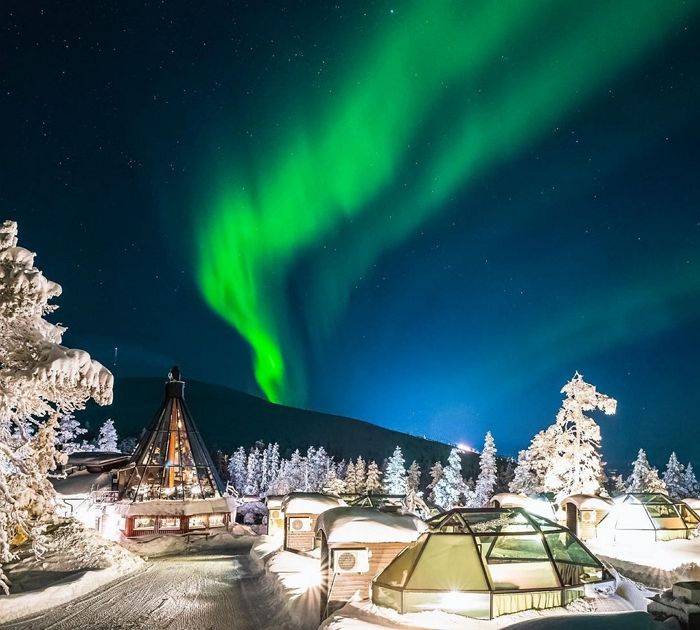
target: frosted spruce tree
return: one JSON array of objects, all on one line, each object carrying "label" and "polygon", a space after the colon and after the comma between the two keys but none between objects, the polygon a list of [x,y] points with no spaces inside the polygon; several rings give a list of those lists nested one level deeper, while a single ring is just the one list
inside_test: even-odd
[{"label": "frosted spruce tree", "polygon": [[380,493],[382,488],[381,477],[381,472],[377,463],[373,460],[368,464],[365,484],[366,492],[369,493]]},{"label": "frosted spruce tree", "polygon": [[118,445],[118,451],[125,454],[132,455],[138,445],[138,441],[137,438],[129,436],[121,439]]},{"label": "frosted spruce tree", "polygon": [[432,488],[432,496],[435,504],[444,509],[450,509],[460,504],[460,498],[465,492],[467,488],[461,472],[461,460],[458,448],[453,448],[448,458],[448,465],[443,468],[441,476]]},{"label": "frosted spruce tree", "polygon": [[577,371],[574,376],[560,391],[566,396],[558,413],[554,424],[536,435],[527,451],[520,457],[514,481],[510,486],[524,492],[528,490],[550,492],[563,496],[574,494],[596,494],[601,491],[604,480],[604,465],[600,451],[601,436],[598,424],[584,412],[602,410],[607,416],[616,412],[616,400],[597,391],[595,386],[586,382]]},{"label": "frosted spruce tree", "polygon": [[640,449],[633,465],[632,473],[628,479],[626,488],[627,492],[665,492],[665,487],[664,482],[659,478],[658,470],[649,463],[644,449]]},{"label": "frosted spruce tree", "polygon": [[480,456],[480,472],[477,479],[474,490],[474,494],[471,502],[474,507],[486,507],[492,496],[497,482],[497,472],[496,449],[494,440],[490,430],[485,437],[484,446]]},{"label": "frosted spruce tree", "polygon": [[305,463],[298,448],[292,454],[285,467],[285,479],[289,487],[288,491],[302,491],[305,485]]},{"label": "frosted spruce tree", "polygon": [[250,451],[247,460],[246,479],[244,489],[244,494],[253,496],[260,494],[260,484],[262,476],[262,460],[260,451],[257,447],[253,447]]},{"label": "frosted spruce tree", "polygon": [[429,473],[431,480],[427,486],[427,490],[429,490],[428,500],[435,503],[435,496],[434,491],[435,487],[442,477],[444,473],[443,465],[440,461],[436,461],[430,469]]},{"label": "frosted spruce tree", "polygon": [[323,491],[328,493],[337,495],[344,494],[346,490],[345,483],[343,479],[339,477],[337,464],[331,460],[330,464],[323,483]]},{"label": "frosted spruce tree", "polygon": [[234,453],[230,459],[228,467],[229,480],[239,495],[243,495],[245,491],[245,487],[247,475],[247,457],[245,449],[241,446]]},{"label": "frosted spruce tree", "polygon": [[670,496],[675,499],[679,499],[684,498],[685,494],[684,482],[685,468],[678,460],[674,451],[670,456],[663,475],[663,481],[667,491]]},{"label": "frosted spruce tree", "polygon": [[80,446],[77,442],[77,438],[88,431],[82,427],[72,414],[65,414],[60,418],[56,436],[56,445],[58,450],[68,455],[79,450]]},{"label": "frosted spruce tree", "polygon": [[355,469],[355,464],[351,458],[347,465],[345,475],[345,480],[346,492],[352,494],[357,493],[357,481]]},{"label": "frosted spruce tree", "polygon": [[[69,349],[61,344],[66,328],[44,319],[58,307],[49,302],[61,294],[61,286],[47,279],[34,264],[35,254],[17,245],[17,223],[6,220],[0,227],[0,566],[13,559],[15,545],[38,536],[41,527],[53,517],[56,495],[47,476],[66,460],[66,454],[56,451],[56,433],[61,417],[83,408],[90,398],[103,405],[111,403],[113,379],[111,373],[82,350]],[[8,592],[8,580],[0,568],[0,589]]]},{"label": "frosted spruce tree", "polygon": [[118,452],[118,435],[112,419],[109,419],[104,422],[99,431],[97,439],[97,448],[99,451],[110,452]]},{"label": "frosted spruce tree", "polygon": [[363,494],[366,492],[366,464],[364,460],[361,456],[358,456],[355,466],[356,492]]},{"label": "frosted spruce tree", "polygon": [[404,502],[404,507],[407,512],[425,517],[429,515],[429,510],[423,499],[423,493],[420,489],[421,471],[418,464],[414,459],[408,469],[406,480],[406,496]]},{"label": "frosted spruce tree", "polygon": [[685,469],[683,485],[685,496],[682,498],[691,498],[689,497],[697,498],[700,494],[700,487],[697,480],[691,463],[688,463]]},{"label": "frosted spruce tree", "polygon": [[392,495],[404,495],[406,492],[406,475],[405,462],[401,448],[397,445],[392,455],[387,461],[384,473],[384,493]]}]

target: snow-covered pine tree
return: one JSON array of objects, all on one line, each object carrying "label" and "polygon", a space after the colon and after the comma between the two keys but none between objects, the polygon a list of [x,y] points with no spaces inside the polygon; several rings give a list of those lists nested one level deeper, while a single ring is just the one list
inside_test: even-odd
[{"label": "snow-covered pine tree", "polygon": [[514,478],[516,461],[509,457],[505,461],[501,459],[498,465],[497,479],[496,486],[493,493],[507,492],[509,488],[509,484],[513,481]]},{"label": "snow-covered pine tree", "polygon": [[121,439],[118,445],[118,451],[125,454],[132,455],[138,445],[138,439],[132,436],[128,436]]},{"label": "snow-covered pine tree", "polygon": [[322,446],[312,452],[307,453],[308,483],[308,487],[310,491],[320,491],[323,487],[330,465],[331,460],[327,454],[324,447]]},{"label": "snow-covered pine tree", "polygon": [[425,504],[422,498],[423,494],[420,489],[421,471],[418,464],[414,459],[408,469],[406,479],[406,496],[404,504],[407,511],[413,513],[417,513],[419,508],[424,508]]},{"label": "snow-covered pine tree", "polygon": [[300,491],[304,489],[306,480],[305,477],[305,462],[298,448],[292,454],[286,465],[285,474],[286,480],[289,485],[290,489],[289,491]]},{"label": "snow-covered pine tree", "polygon": [[56,437],[56,445],[58,450],[68,455],[78,450],[80,445],[76,442],[78,436],[86,433],[88,430],[82,427],[72,414],[64,414],[60,419]]},{"label": "snow-covered pine tree", "polygon": [[337,473],[337,464],[331,459],[329,462],[329,466],[324,479],[322,488],[324,492],[337,495],[344,494],[346,490],[344,480],[339,477]]},{"label": "snow-covered pine tree", "polygon": [[480,472],[475,485],[474,496],[472,502],[474,507],[486,507],[492,496],[497,482],[497,470],[496,453],[497,451],[493,437],[490,431],[485,436],[484,446],[480,456]]},{"label": "snow-covered pine tree", "polygon": [[444,473],[443,465],[440,461],[436,461],[430,469],[429,473],[431,480],[427,487],[430,492],[428,497],[431,502],[435,503],[435,493],[434,491],[435,487],[442,477]]},{"label": "snow-covered pine tree", "polygon": [[118,448],[118,435],[112,419],[107,419],[100,428],[97,439],[97,450],[105,452],[117,452]]},{"label": "snow-covered pine tree", "polygon": [[260,451],[257,446],[250,449],[247,461],[246,479],[244,489],[244,494],[253,496],[260,494],[260,486],[262,475],[262,459]]},{"label": "snow-covered pine tree", "polygon": [[345,476],[344,482],[345,480],[346,493],[353,494],[357,492],[357,482],[355,470],[355,464],[351,458],[347,464]]},{"label": "snow-covered pine tree", "polygon": [[367,468],[365,487],[367,493],[378,493],[382,490],[381,476],[381,472],[376,461],[372,460],[369,464]]},{"label": "snow-covered pine tree", "polygon": [[366,493],[366,464],[362,456],[358,456],[355,466],[356,492],[362,494]]},{"label": "snow-covered pine tree", "polygon": [[544,481],[544,491],[563,496],[574,494],[599,494],[605,479],[604,465],[600,451],[601,438],[599,425],[583,412],[601,410],[607,415],[615,414],[617,404],[616,400],[597,391],[595,386],[586,382],[577,371],[574,376],[560,391],[566,395],[553,426],[553,436],[554,450],[550,454]]},{"label": "snow-covered pine tree", "polygon": [[548,434],[543,431],[535,436],[527,449],[519,451],[513,478],[509,485],[509,489],[511,493],[536,494],[543,492],[544,476],[547,464],[546,453],[551,451],[553,446]]},{"label": "snow-covered pine tree", "polygon": [[658,470],[650,465],[644,449],[640,449],[633,465],[632,473],[628,479],[626,488],[627,492],[665,492],[665,487],[663,481],[659,478]]},{"label": "snow-covered pine tree", "polygon": [[700,493],[700,487],[697,480],[691,463],[689,462],[685,468],[683,484],[685,495],[683,498],[697,498]]},{"label": "snow-covered pine tree", "polygon": [[280,472],[280,460],[279,447],[278,443],[269,443],[264,450],[262,464],[262,469],[261,492],[268,493],[271,485],[277,478]]},{"label": "snow-covered pine tree", "polygon": [[[17,244],[17,223],[6,220],[0,227],[0,391],[0,566],[14,558],[13,544],[36,535],[42,523],[53,518],[55,493],[48,479],[49,473],[66,461],[66,454],[56,451],[56,433],[59,417],[83,408],[90,397],[102,405],[111,403],[113,378],[110,372],[83,351],[66,348],[61,343],[65,328],[43,318],[57,309],[50,301],[61,294],[61,287],[45,278],[42,272],[34,266],[35,255]],[[0,568],[0,589],[8,592],[7,579]]]},{"label": "snow-covered pine tree", "polygon": [[684,482],[685,468],[678,460],[674,451],[670,456],[663,475],[663,481],[670,496],[675,499],[679,499],[684,498],[685,489]]},{"label": "snow-covered pine tree", "polygon": [[311,479],[312,473],[311,469],[314,463],[316,450],[312,445],[307,448],[307,455],[302,459],[303,481],[302,489],[305,491],[309,491],[311,487]]},{"label": "snow-covered pine tree", "polygon": [[243,446],[240,446],[231,457],[229,463],[228,468],[229,480],[239,495],[243,495],[245,492],[245,488],[247,476],[247,457],[246,452]]},{"label": "snow-covered pine tree", "polygon": [[384,493],[391,495],[404,495],[406,492],[406,475],[405,462],[401,448],[397,445],[392,455],[387,461],[384,476]]},{"label": "snow-covered pine tree", "polygon": [[[444,509],[450,509],[459,505],[461,496],[465,493],[466,487],[461,471],[461,460],[458,448],[453,448],[448,458],[448,465],[443,468],[441,476],[434,485],[432,489],[433,500],[435,504]],[[432,475],[435,465],[431,471]]]}]

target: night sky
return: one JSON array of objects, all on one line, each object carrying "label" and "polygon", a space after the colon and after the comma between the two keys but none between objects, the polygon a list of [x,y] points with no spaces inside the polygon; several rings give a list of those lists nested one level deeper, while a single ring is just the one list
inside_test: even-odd
[{"label": "night sky", "polygon": [[282,402],[361,418],[415,434],[478,445],[491,429],[501,453],[514,454],[555,418],[562,385],[577,371],[619,402],[617,416],[601,418],[605,458],[620,468],[643,446],[656,466],[664,465],[671,450],[700,466],[698,358],[700,353],[700,118],[700,2],[626,0],[590,3],[546,2],[221,2],[4,2],[2,10],[0,93],[0,208],[20,225],[20,244],[39,253],[38,266],[65,289],[56,319],[68,325],[66,344],[86,349],[120,376],[162,375],[177,361],[187,377],[223,384]]}]

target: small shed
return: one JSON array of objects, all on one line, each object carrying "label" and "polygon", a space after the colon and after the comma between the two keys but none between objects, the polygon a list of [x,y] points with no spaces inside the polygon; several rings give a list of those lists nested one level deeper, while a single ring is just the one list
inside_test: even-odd
[{"label": "small shed", "polygon": [[284,497],[279,495],[272,495],[267,497],[265,502],[268,510],[268,517],[267,524],[268,526],[267,535],[281,537],[284,535],[284,515],[282,511],[282,502]]},{"label": "small shed", "polygon": [[316,539],[321,551],[321,610],[323,618],[355,597],[365,599],[370,596],[371,581],[409,544],[415,541],[421,533],[427,530],[427,525],[417,517],[384,511],[370,507],[355,506],[351,507],[339,507],[326,511],[317,518],[315,529]]},{"label": "small shed", "polygon": [[596,537],[596,527],[603,517],[607,515],[614,505],[611,499],[597,495],[575,494],[563,499],[559,504],[566,515],[566,525],[569,530],[583,540],[589,540]]},{"label": "small shed", "polygon": [[530,513],[557,521],[558,518],[556,506],[547,495],[530,495],[511,493],[500,493],[493,496],[490,502],[490,507],[495,508],[522,508]]},{"label": "small shed", "polygon": [[292,551],[310,551],[314,549],[315,543],[315,526],[318,516],[329,509],[346,505],[340,498],[319,493],[307,492],[294,492],[285,496],[282,501],[281,508],[284,518],[284,549]]}]

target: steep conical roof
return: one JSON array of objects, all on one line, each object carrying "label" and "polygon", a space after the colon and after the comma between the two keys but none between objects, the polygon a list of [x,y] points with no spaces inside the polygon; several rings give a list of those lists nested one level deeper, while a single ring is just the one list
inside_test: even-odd
[{"label": "steep conical roof", "polygon": [[118,472],[119,498],[137,501],[156,499],[199,499],[223,496],[224,487],[184,399],[184,384],[178,367],[173,367],[165,384],[165,398],[151,425],[144,433],[127,467]]}]

